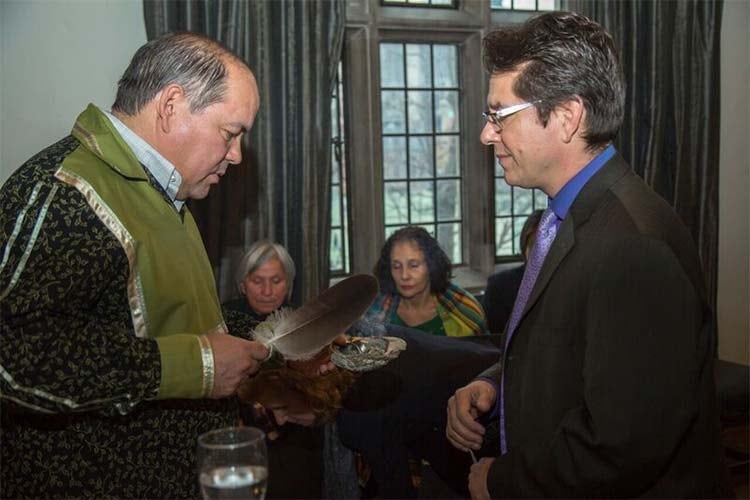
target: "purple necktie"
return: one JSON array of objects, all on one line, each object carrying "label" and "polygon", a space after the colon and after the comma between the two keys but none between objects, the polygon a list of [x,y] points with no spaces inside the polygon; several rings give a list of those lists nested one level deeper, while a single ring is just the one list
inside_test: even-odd
[{"label": "purple necktie", "polygon": [[[560,221],[551,208],[547,208],[542,215],[537,231],[535,241],[531,251],[509,321],[508,330],[505,346],[507,350],[511,337],[517,326],[543,264],[545,258],[556,236]],[[500,438],[501,454],[507,453],[507,447],[505,431],[504,408],[504,367],[503,367],[500,385]]]}]

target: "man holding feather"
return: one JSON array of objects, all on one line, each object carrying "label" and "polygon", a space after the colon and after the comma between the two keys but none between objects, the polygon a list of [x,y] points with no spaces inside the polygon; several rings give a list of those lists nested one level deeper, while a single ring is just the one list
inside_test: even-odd
[{"label": "man holding feather", "polygon": [[232,335],[222,316],[211,268],[200,236],[185,201],[205,197],[230,166],[241,162],[241,136],[251,128],[260,102],[255,78],[245,63],[219,44],[195,33],[167,35],[141,46],[122,77],[111,113],[90,105],[78,118],[70,135],[36,155],[13,174],[0,191],[0,389],[1,400],[0,497],[185,498],[199,496],[193,458],[198,434],[236,423],[237,415],[236,386],[256,371],[269,350],[260,343]]}]

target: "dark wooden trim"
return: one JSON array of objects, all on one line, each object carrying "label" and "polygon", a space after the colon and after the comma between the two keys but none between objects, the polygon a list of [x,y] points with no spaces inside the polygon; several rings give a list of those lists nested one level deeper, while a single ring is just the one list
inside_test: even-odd
[{"label": "dark wooden trim", "polygon": [[351,237],[352,273],[369,273],[377,259],[383,241],[382,186],[380,134],[380,109],[377,92],[377,81],[378,67],[370,64],[372,49],[377,50],[377,46],[370,34],[370,28],[366,26],[347,28],[345,36],[347,48],[345,55],[349,74],[348,85],[345,90],[348,103],[348,113],[347,128],[349,144]]}]

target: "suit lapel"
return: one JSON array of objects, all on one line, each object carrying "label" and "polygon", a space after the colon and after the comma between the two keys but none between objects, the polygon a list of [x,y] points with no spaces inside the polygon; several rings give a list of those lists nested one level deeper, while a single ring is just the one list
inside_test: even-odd
[{"label": "suit lapel", "polygon": [[540,296],[558,267],[565,257],[571,250],[575,244],[574,227],[573,219],[567,217],[561,224],[554,241],[545,259],[520,319],[519,325],[523,318],[526,314],[533,306]]},{"label": "suit lapel", "polygon": [[605,193],[620,179],[631,170],[618,152],[597,172],[581,190],[572,205],[568,214],[561,223],[554,241],[547,255],[530,295],[516,329],[518,330],[526,315],[539,299],[550,280],[566,256],[575,247],[575,231],[584,224],[599,205]]}]

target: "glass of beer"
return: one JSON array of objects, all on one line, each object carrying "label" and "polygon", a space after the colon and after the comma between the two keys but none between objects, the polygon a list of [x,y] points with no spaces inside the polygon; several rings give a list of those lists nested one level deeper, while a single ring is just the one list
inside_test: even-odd
[{"label": "glass of beer", "polygon": [[265,433],[256,427],[230,427],[207,432],[198,438],[198,457],[199,480],[204,500],[253,499],[264,499],[266,493],[268,473],[268,463]]}]

